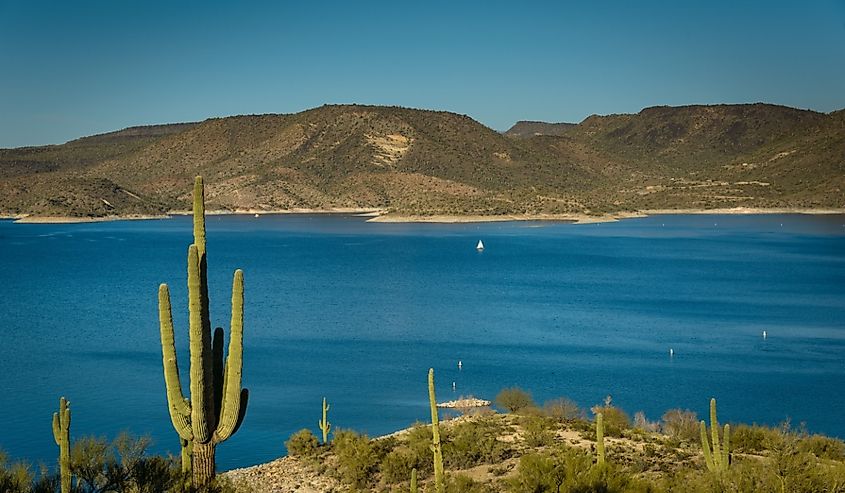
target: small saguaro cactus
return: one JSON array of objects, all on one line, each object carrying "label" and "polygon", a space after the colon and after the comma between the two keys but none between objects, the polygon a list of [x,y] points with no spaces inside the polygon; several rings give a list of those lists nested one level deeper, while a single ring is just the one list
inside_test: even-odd
[{"label": "small saguaro cactus", "polygon": [[725,424],[723,433],[724,443],[720,446],[719,429],[719,425],[716,412],[716,401],[713,397],[710,402],[711,437],[712,445],[708,442],[706,425],[704,420],[700,420],[700,429],[701,441],[706,465],[709,471],[714,472],[723,472],[727,470],[730,464],[730,424]]},{"label": "small saguaro cactus", "polygon": [[417,478],[417,469],[413,468],[411,472],[410,487],[410,493],[418,493]]},{"label": "small saguaro cactus", "polygon": [[434,465],[435,489],[436,493],[445,493],[443,461],[440,435],[438,410],[436,404],[434,377],[434,370],[431,368],[428,375],[428,385],[432,427],[432,444],[431,449],[434,456]]},{"label": "small saguaro cactus", "polygon": [[597,459],[597,463],[601,465],[605,463],[604,429],[603,422],[603,413],[596,413],[596,441]]},{"label": "small saguaro cactus", "polygon": [[202,178],[196,177],[193,194],[193,227],[194,241],[188,249],[188,279],[190,358],[190,399],[183,396],[177,363],[169,289],[165,283],[160,286],[158,299],[164,373],[169,411],[172,423],[182,442],[183,471],[187,471],[188,456],[193,485],[198,488],[207,485],[215,476],[215,447],[236,432],[244,419],[248,398],[247,389],[241,389],[243,344],[243,274],[241,270],[235,270],[232,289],[231,334],[227,356],[224,360],[223,328],[216,328],[212,337],[208,298],[204,190]]},{"label": "small saguaro cactus", "polygon": [[322,402],[322,419],[318,423],[319,429],[321,430],[322,434],[323,443],[324,445],[328,443],[328,434],[331,428],[331,423],[327,419],[327,414],[330,407],[327,403],[325,396]]},{"label": "small saguaro cactus", "polygon": [[72,480],[70,468],[70,428],[71,414],[68,401],[64,397],[60,397],[60,402],[59,411],[53,414],[52,425],[54,439],[60,450],[59,459],[61,486],[61,493],[70,493]]}]

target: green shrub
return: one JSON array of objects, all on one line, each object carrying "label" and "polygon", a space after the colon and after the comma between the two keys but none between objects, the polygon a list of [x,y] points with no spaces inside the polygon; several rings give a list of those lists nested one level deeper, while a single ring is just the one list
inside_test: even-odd
[{"label": "green shrub", "polygon": [[523,493],[558,492],[566,479],[566,472],[565,465],[547,453],[529,453],[521,457],[517,469],[517,474],[509,480],[510,490],[516,493]]},{"label": "green shrub", "polygon": [[496,491],[489,486],[475,481],[471,478],[462,474],[458,474],[452,475],[450,474],[446,476],[445,489],[446,493],[493,493]]},{"label": "green shrub", "polygon": [[389,484],[402,483],[408,481],[411,475],[411,471],[416,468],[420,477],[419,471],[424,459],[413,452],[409,447],[402,445],[387,453],[379,464],[378,469],[381,471],[383,480]]},{"label": "green shrub", "polygon": [[524,430],[524,436],[525,444],[530,447],[541,447],[551,445],[554,440],[554,436],[551,424],[548,420],[548,418],[532,416],[522,418],[521,423]]},{"label": "green shrub", "polygon": [[294,457],[310,457],[315,456],[319,448],[319,443],[317,437],[308,429],[302,429],[291,435],[288,441],[285,442],[288,454]]},{"label": "green shrub", "polygon": [[801,439],[798,444],[798,449],[800,452],[811,453],[821,459],[827,459],[840,461],[845,460],[845,442],[839,439],[827,437],[819,435],[811,435]]},{"label": "green shrub", "polygon": [[379,458],[373,445],[368,437],[349,430],[339,430],[335,432],[332,447],[338,459],[338,473],[341,480],[354,488],[360,489],[365,488],[371,484],[377,471],[377,466],[379,462]]},{"label": "green shrub", "polygon": [[695,412],[689,410],[675,409],[670,409],[663,414],[662,419],[662,431],[670,437],[691,442],[699,440],[700,431],[699,430],[699,421]]},{"label": "green shrub", "polygon": [[525,408],[532,407],[536,407],[530,393],[518,387],[510,387],[501,390],[495,399],[497,405],[511,413],[517,412]]},{"label": "green shrub", "polygon": [[525,454],[520,459],[516,474],[507,481],[510,491],[517,493],[534,493],[568,491],[608,491],[599,489],[591,489],[592,475],[594,470],[592,457],[584,451],[567,447],[561,447],[549,451]]},{"label": "green shrub", "polygon": [[503,428],[491,420],[485,419],[462,423],[443,429],[443,435],[444,442],[443,447],[444,464],[449,468],[463,469],[483,463],[497,463],[509,456],[510,451],[506,444],[496,439],[503,433]]},{"label": "green shrub", "polygon": [[9,465],[7,462],[7,457],[5,453],[0,450],[0,491],[11,493],[29,493],[34,476],[31,471],[29,465],[20,462]]},{"label": "green shrub", "polygon": [[433,472],[433,461],[431,449],[432,441],[431,425],[425,425],[417,422],[409,431],[405,438],[405,442],[399,447],[396,450],[406,447],[410,452],[413,461],[417,463],[418,477],[423,478],[429,475]]},{"label": "green shrub", "polygon": [[754,424],[750,425],[743,424],[739,424],[731,427],[731,447],[733,451],[744,453],[758,454],[764,452],[771,444],[781,440],[777,431],[771,428]]},{"label": "green shrub", "polygon": [[[111,443],[103,438],[84,437],[77,439],[71,450],[71,470],[77,481],[72,493],[245,493],[252,490],[246,485],[234,485],[226,477],[218,476],[211,484],[197,490],[187,485],[186,478],[182,476],[181,467],[177,461],[159,456],[146,456],[146,450],[150,443],[149,438],[122,434]],[[22,463],[7,465],[4,454],[0,454],[0,493],[57,493],[60,489],[58,476],[49,474],[44,465],[37,479],[29,466]]]}]

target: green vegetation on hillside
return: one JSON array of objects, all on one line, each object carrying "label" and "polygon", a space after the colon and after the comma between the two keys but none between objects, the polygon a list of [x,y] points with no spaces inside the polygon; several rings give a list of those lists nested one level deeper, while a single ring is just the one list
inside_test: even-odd
[{"label": "green vegetation on hillside", "polygon": [[[592,421],[579,417],[565,420],[533,405],[521,407],[519,412],[503,414],[482,410],[440,422],[446,492],[511,492],[515,493],[560,492],[762,492],[766,493],[845,492],[845,444],[841,440],[815,435],[791,428],[787,423],[775,429],[756,425],[733,424],[729,442],[725,434],[710,459],[703,452],[713,438],[705,436],[703,443],[697,438],[695,413],[676,409],[668,411],[660,422],[626,423],[612,434],[601,426],[603,414],[625,415],[621,410],[607,403],[594,408],[596,420]],[[309,429],[296,433],[288,443],[288,468],[304,467],[317,476],[329,476],[343,485],[331,491],[408,492],[413,477],[422,491],[437,491],[432,458],[432,426],[419,423],[401,433],[374,439],[346,430],[337,433],[333,445],[321,447]],[[717,455],[720,466],[710,468]],[[719,430],[713,415],[714,430]]]},{"label": "green vegetation on hillside", "polygon": [[200,123],[140,127],[71,141],[63,145],[0,150],[0,213],[79,216],[154,214],[188,207],[191,197],[184,192],[197,173],[214,179],[207,192],[210,208],[234,210],[373,208],[410,215],[463,215],[601,213],[660,208],[774,207],[845,207],[845,111],[824,114],[765,104],[648,108],[635,115],[592,116],[577,125],[522,122],[504,136],[465,116],[452,113],[392,107],[348,105],[325,106],[290,115],[253,115],[210,119]]}]

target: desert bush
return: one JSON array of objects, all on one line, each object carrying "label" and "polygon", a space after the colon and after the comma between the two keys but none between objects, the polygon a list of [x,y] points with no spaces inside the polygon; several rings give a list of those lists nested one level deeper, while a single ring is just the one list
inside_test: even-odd
[{"label": "desert bush", "polygon": [[521,456],[516,475],[507,482],[514,493],[557,492],[561,490],[561,486],[567,478],[566,464],[547,453],[531,453]]},{"label": "desert bush", "polygon": [[754,424],[750,425],[742,424],[738,424],[731,427],[731,448],[737,452],[757,454],[765,451],[767,447],[779,441],[780,437],[777,431],[771,428]]},{"label": "desert bush", "polygon": [[554,439],[554,436],[549,418],[534,416],[528,416],[521,419],[521,423],[524,430],[524,436],[525,444],[530,447],[539,447],[551,445]]},{"label": "desert bush", "polygon": [[417,423],[410,429],[403,442],[385,456],[383,463],[390,462],[385,466],[390,468],[390,472],[382,471],[391,477],[391,482],[399,481],[402,476],[406,474],[404,481],[410,476],[410,469],[402,471],[403,464],[416,464],[411,466],[417,468],[419,478],[423,478],[433,473],[433,467],[431,447],[432,443],[432,434],[430,425]]},{"label": "desert bush", "polygon": [[634,421],[633,425],[635,429],[645,432],[657,432],[660,428],[660,424],[657,422],[649,422],[643,411],[637,411],[634,416]]},{"label": "desert bush", "polygon": [[368,437],[349,430],[339,430],[335,432],[332,447],[338,459],[338,473],[341,480],[354,488],[360,489],[365,488],[373,481],[379,461],[375,448]]},{"label": "desert bush", "polygon": [[8,464],[8,458],[4,452],[0,450],[0,491],[11,493],[30,493],[34,476],[30,469],[29,465],[21,462],[12,464]]},{"label": "desert bush", "polygon": [[462,474],[447,474],[445,484],[445,489],[446,493],[494,493],[496,490],[485,484],[474,481],[472,478]]},{"label": "desert bush", "polygon": [[481,419],[475,421],[460,423],[444,429],[443,434],[444,441],[443,448],[444,463],[447,467],[461,469],[471,467],[483,463],[496,463],[509,456],[510,450],[506,444],[497,439],[503,432],[503,428],[492,420]]},{"label": "desert bush", "polygon": [[317,452],[319,448],[319,442],[316,436],[308,429],[302,429],[291,435],[289,439],[285,443],[285,445],[289,454],[294,457],[313,457]]},{"label": "desert bush", "polygon": [[629,416],[620,408],[608,404],[603,406],[595,406],[591,409],[594,414],[602,413],[605,435],[606,436],[620,437],[623,431],[631,428],[631,422]]},{"label": "desert bush", "polygon": [[575,402],[565,397],[559,397],[545,402],[543,406],[543,411],[546,416],[561,421],[570,421],[586,419],[586,413]]},{"label": "desert bush", "polygon": [[[211,484],[199,489],[192,488],[183,476],[178,461],[160,456],[146,456],[146,450],[151,440],[146,437],[135,437],[128,434],[122,434],[110,443],[104,438],[84,437],[76,440],[71,450],[71,471],[76,479],[73,493],[247,493],[252,490],[246,485],[235,486],[226,477],[218,476]],[[58,475],[49,474],[44,465],[37,478],[28,465],[19,463],[8,466],[0,453],[0,493],[56,493],[61,490]]]},{"label": "desert bush", "polygon": [[827,459],[840,461],[845,460],[845,442],[839,439],[818,435],[810,435],[802,438],[798,444],[798,451],[806,453],[811,453],[821,459]]},{"label": "desert bush", "polygon": [[433,472],[435,466],[432,462],[431,447],[431,426],[418,423],[411,428],[406,437],[404,446],[408,448],[412,455],[413,459],[417,464],[417,474],[422,478]]},{"label": "desert bush", "polygon": [[408,447],[403,445],[396,448],[385,455],[378,467],[382,474],[383,480],[387,483],[391,484],[404,482],[409,480],[412,470],[416,468],[418,471],[418,478],[422,478],[420,471],[424,462],[431,462],[430,457],[426,460],[415,453]]},{"label": "desert bush", "polygon": [[509,479],[507,483],[510,491],[517,493],[533,493],[571,491],[608,491],[599,489],[591,489],[594,480],[595,470],[592,457],[584,451],[567,447],[560,447],[552,450],[536,453],[529,453],[521,456],[515,475]]},{"label": "desert bush", "polygon": [[497,405],[511,413],[517,412],[523,409],[536,406],[532,398],[530,393],[518,387],[509,387],[501,390],[495,399]]},{"label": "desert bush", "polygon": [[664,413],[661,419],[662,423],[662,431],[669,436],[680,440],[691,441],[695,441],[699,440],[699,422],[696,413],[690,410],[674,409],[670,409]]}]

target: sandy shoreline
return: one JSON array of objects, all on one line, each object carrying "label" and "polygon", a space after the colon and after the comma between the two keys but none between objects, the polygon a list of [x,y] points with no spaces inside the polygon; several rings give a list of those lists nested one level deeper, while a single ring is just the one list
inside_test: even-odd
[{"label": "sandy shoreline", "polygon": [[2,217],[5,219],[14,219],[14,223],[37,224],[65,224],[88,223],[118,221],[135,220],[154,220],[165,219],[169,217],[168,215],[136,215],[114,216],[92,217],[54,216],[42,216],[20,215],[22,216]]},{"label": "sandy shoreline", "polygon": [[519,215],[469,215],[461,216],[445,215],[415,216],[396,214],[377,215],[367,222],[396,223],[466,223],[489,222],[528,221],[540,221],[567,222],[577,224],[584,224],[617,221],[623,219],[637,217],[645,217],[642,213],[632,212],[630,213],[617,213],[600,215],[576,214],[541,214]]},{"label": "sandy shoreline", "polygon": [[[538,221],[567,222],[575,224],[587,224],[611,222],[632,218],[638,218],[659,215],[706,215],[803,214],[812,215],[845,214],[845,209],[829,208],[821,209],[799,208],[755,208],[740,207],[734,208],[700,209],[654,209],[593,215],[583,213],[561,214],[455,215],[440,215],[420,216],[386,213],[382,210],[370,208],[346,208],[314,209],[302,208],[283,210],[240,209],[236,210],[207,210],[206,215],[260,215],[329,214],[348,214],[364,217],[369,217],[368,222],[390,223],[440,223],[444,224],[521,221]],[[18,223],[61,224],[132,220],[158,220],[180,215],[189,215],[193,212],[186,210],[174,210],[162,215],[138,215],[91,217],[11,215],[0,215],[0,219],[10,219]]]},{"label": "sandy shoreline", "polygon": [[368,221],[373,222],[414,223],[420,222],[439,223],[461,223],[515,221],[548,221],[571,222],[575,224],[586,224],[612,222],[633,218],[639,218],[657,215],[716,215],[745,214],[750,215],[761,214],[805,214],[812,215],[835,214],[845,214],[845,209],[771,208],[751,208],[740,207],[736,208],[700,209],[654,209],[593,215],[581,213],[565,214],[498,215],[492,216],[475,215],[457,216],[447,215],[413,216],[394,214],[377,215]]}]

